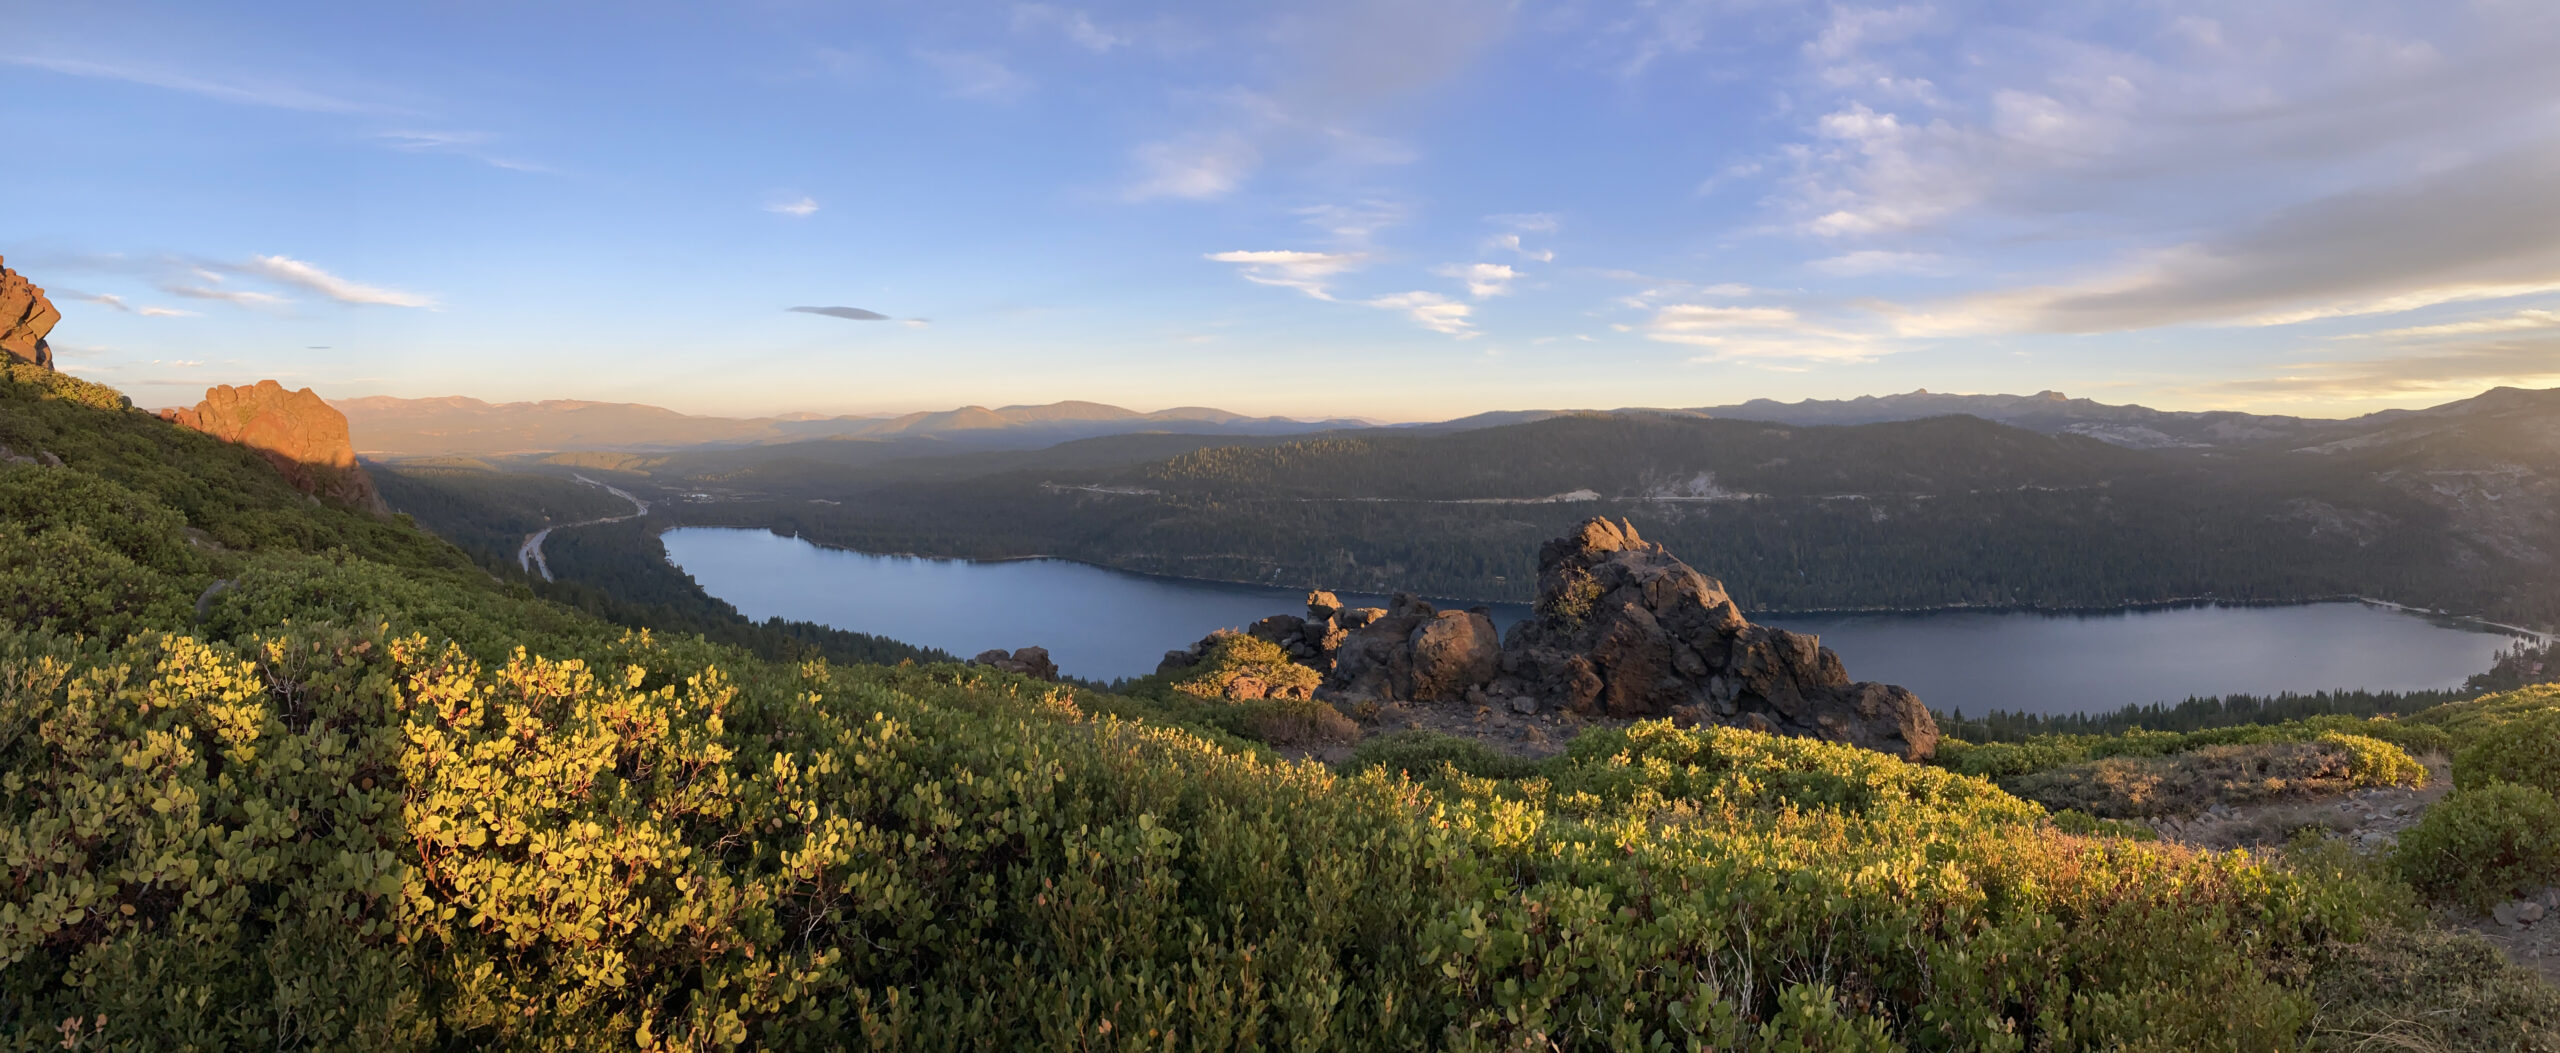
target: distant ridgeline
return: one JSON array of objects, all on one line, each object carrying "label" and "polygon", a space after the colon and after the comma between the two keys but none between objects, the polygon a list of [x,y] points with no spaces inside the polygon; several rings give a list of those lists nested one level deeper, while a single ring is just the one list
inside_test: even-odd
[{"label": "distant ridgeline", "polygon": [[633,467],[639,479],[716,498],[669,508],[670,522],[758,526],[854,549],[977,558],[1056,555],[1128,570],[1220,580],[1523,601],[1533,594],[1535,546],[1595,514],[1624,519],[1720,576],[1747,610],[1991,607],[2092,608],[2199,600],[2273,602],[2361,595],[2548,627],[2560,623],[2560,431],[2560,393],[2502,390],[2432,411],[2371,417],[2237,446],[2141,449],[1958,417],[1831,427],[1630,413],[1571,416],[1450,433],[1377,431],[1247,445],[1199,443],[1171,458],[1083,443],[1004,457],[828,463],[822,447],[666,459]]},{"label": "distant ridgeline", "polygon": [[[2533,690],[2432,709],[2429,722],[2335,722],[2202,737],[1939,745],[1953,771],[1839,743],[1659,720],[1591,728],[1535,764],[1427,736],[1376,735],[1339,768],[1282,759],[1272,746],[1292,712],[1195,693],[1110,694],[959,664],[857,665],[678,631],[634,631],[537,595],[406,521],[295,483],[261,452],[133,410],[118,392],[21,361],[0,369],[0,1047],[87,1049],[1289,1049],[2348,1050],[2381,1033],[2402,1047],[2502,1053],[2560,1045],[2560,996],[2477,941],[2428,928],[2417,897],[2466,906],[2560,875],[2530,823],[2557,822],[2560,692]],[[2393,787],[2424,775],[2402,744],[2455,751],[2460,789],[2405,838],[2427,848],[2363,862],[2334,841],[2256,855],[2199,851],[2003,790],[2011,784],[2141,820],[2117,772],[2174,780],[2182,807],[2256,795]],[[1557,633],[1625,627],[1561,603]],[[2491,859],[2480,833],[2529,852]]]}]

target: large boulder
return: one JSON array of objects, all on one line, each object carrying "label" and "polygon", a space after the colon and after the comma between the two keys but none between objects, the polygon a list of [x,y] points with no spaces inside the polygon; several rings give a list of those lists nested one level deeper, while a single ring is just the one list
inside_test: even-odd
[{"label": "large boulder", "polygon": [[207,390],[205,399],[194,408],[163,410],[162,416],[182,426],[256,450],[306,493],[377,512],[384,508],[372,482],[357,463],[345,416],[307,388],[290,392],[271,379],[249,387],[218,386]]},{"label": "large boulder", "polygon": [[0,261],[0,364],[24,363],[51,369],[53,361],[46,337],[61,316],[42,290]]},{"label": "large boulder", "polygon": [[1000,648],[982,652],[970,660],[970,664],[1055,682],[1061,673],[1046,649],[1038,646],[1027,646],[1008,653]]},{"label": "large boulder", "polygon": [[1519,696],[1593,715],[1627,718],[1678,716],[1845,742],[1917,760],[1931,757],[1939,737],[1934,721],[1918,699],[1902,687],[1850,681],[1838,656],[1815,637],[1747,623],[1721,585],[1639,536],[1631,525],[1595,519],[1541,548],[1537,616],[1514,626],[1503,648],[1496,696]]},{"label": "large boulder", "polygon": [[1353,700],[1447,702],[1463,699],[1470,688],[1479,688],[1493,681],[1500,671],[1500,639],[1489,616],[1482,611],[1440,611],[1410,595],[1398,595],[1384,611],[1343,611],[1359,626],[1349,630],[1335,650],[1327,686]]}]

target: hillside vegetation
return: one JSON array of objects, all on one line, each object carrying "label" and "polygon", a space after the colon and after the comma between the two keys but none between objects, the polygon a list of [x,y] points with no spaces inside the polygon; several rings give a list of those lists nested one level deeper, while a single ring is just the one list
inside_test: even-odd
[{"label": "hillside vegetation", "polygon": [[[1586,734],[1554,761],[1494,776],[1433,762],[1430,744],[1342,772],[1295,762],[1197,715],[1211,700],[1092,692],[948,664],[856,665],[773,660],[698,636],[627,630],[494,578],[453,547],[404,524],[305,499],[248,455],[123,408],[111,390],[25,369],[0,384],[0,439],[27,459],[0,465],[0,1049],[1257,1049],[2242,1050],[2395,1048],[2560,1049],[2560,1007],[2547,988],[2425,928],[2398,873],[2311,845],[2285,857],[2198,853],[2049,812],[1983,778],[1832,744],[1658,723]],[[2498,696],[2433,724],[2454,741],[2552,711],[2549,692]]]}]

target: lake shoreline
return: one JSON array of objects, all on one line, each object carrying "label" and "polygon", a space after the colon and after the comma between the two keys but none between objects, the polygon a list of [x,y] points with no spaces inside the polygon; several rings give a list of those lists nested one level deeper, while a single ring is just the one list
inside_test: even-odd
[{"label": "lake shoreline", "polygon": [[[1874,606],[1745,608],[1745,618],[1854,615],[1913,615],[1959,613],[2002,614],[2012,613],[2084,617],[2213,607],[2230,608],[2272,608],[2324,603],[2357,602],[2427,618],[2480,626],[2541,645],[2560,638],[2560,634],[2492,621],[2484,617],[2409,605],[2353,593],[2339,593],[2284,599],[2233,599],[2208,596],[2174,598],[2103,606],[2047,606],[2035,604],[1953,604],[1925,607]],[[1294,589],[1298,586],[1135,570],[1065,555],[1037,554],[983,558],[943,556],[911,552],[878,552],[826,542],[765,527],[670,523],[656,532],[690,528],[759,531],[804,542],[819,548],[870,556],[990,565],[1048,560],[1164,581],[1264,589]],[[1425,596],[1426,601],[1454,610],[1479,605],[1533,606],[1530,601],[1455,597]],[[1307,586],[1311,590],[1375,594],[1366,589]]]}]

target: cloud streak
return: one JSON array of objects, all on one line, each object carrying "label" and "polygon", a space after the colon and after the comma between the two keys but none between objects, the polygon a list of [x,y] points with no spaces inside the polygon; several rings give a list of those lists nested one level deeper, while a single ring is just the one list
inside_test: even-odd
[{"label": "cloud streak", "polygon": [[1254,283],[1298,290],[1316,299],[1330,301],[1336,298],[1328,290],[1329,279],[1362,264],[1367,257],[1362,253],[1286,250],[1222,251],[1206,255],[1204,259],[1237,265],[1243,278]]},{"label": "cloud streak", "polygon": [[791,313],[804,313],[854,321],[886,321],[891,320],[890,316],[877,312],[861,308],[845,306],[796,306],[785,309]]},{"label": "cloud streak", "polygon": [[388,306],[410,308],[428,308],[436,306],[436,301],[424,295],[351,281],[329,273],[310,263],[279,255],[255,257],[237,269],[277,283],[303,289],[342,304],[362,306]]},{"label": "cloud streak", "polygon": [[182,92],[229,103],[321,113],[350,114],[385,112],[384,108],[283,84],[203,78],[165,69],[52,56],[0,54],[0,63],[43,70],[68,76],[124,82]]}]

